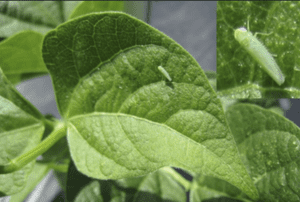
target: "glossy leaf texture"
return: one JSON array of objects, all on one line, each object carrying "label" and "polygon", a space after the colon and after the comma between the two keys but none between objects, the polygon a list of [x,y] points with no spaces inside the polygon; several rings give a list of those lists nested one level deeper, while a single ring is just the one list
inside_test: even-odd
[{"label": "glossy leaf texture", "polygon": [[[220,177],[238,186],[255,199],[256,191],[244,167],[239,158],[238,152],[227,125],[221,104],[201,68],[193,57],[178,44],[167,36],[143,22],[124,13],[115,12],[96,13],[77,18],[63,24],[45,36],[43,48],[43,57],[53,81],[58,107],[62,115],[68,122],[68,138],[71,155],[77,168],[85,174],[91,177],[103,179],[113,179],[136,176],[152,172],[164,166],[172,165]],[[168,81],[157,68],[162,65],[172,79],[172,83]]]},{"label": "glossy leaf texture", "polygon": [[0,60],[0,65],[3,71],[8,78],[11,82],[16,83],[20,82],[24,78],[28,77],[29,75],[33,76],[37,76],[48,73],[48,72],[42,58],[42,47],[43,35],[37,32],[31,31],[23,31],[8,38],[0,43],[0,53],[1,51]]},{"label": "glossy leaf texture", "polygon": [[61,23],[65,21],[69,16],[71,12],[79,2],[75,1],[71,2],[67,1],[0,1],[0,17],[1,21],[0,28],[0,37],[8,37],[13,35],[21,31],[30,30],[44,34],[54,28]]},{"label": "glossy leaf texture", "polygon": [[273,112],[251,104],[237,104],[229,108],[226,114],[229,124],[239,148],[243,161],[247,168],[260,194],[260,201],[273,202],[295,202],[300,200],[300,130],[295,124],[284,117]]},{"label": "glossy leaf texture", "polygon": [[124,11],[124,1],[84,1],[80,3],[79,3],[70,16],[69,19],[75,18],[80,16],[83,15],[94,12],[109,11]]},{"label": "glossy leaf texture", "polygon": [[[1,69],[0,70],[0,165],[5,165],[9,163],[9,159],[12,159],[34,148],[41,140],[44,130],[44,125],[39,119],[42,115],[26,100],[25,100],[9,82],[5,77]],[[20,170],[9,174],[0,174],[0,196],[13,194],[22,190],[25,186],[27,182],[27,179],[35,163],[30,163]]]},{"label": "glossy leaf texture", "polygon": [[[231,98],[300,98],[300,58],[299,49],[300,41],[299,37],[300,31],[299,25],[300,2],[286,1],[282,2],[272,1],[265,2],[259,1],[239,1],[223,2],[221,1],[217,3],[217,89],[220,96],[225,96]],[[261,67],[234,38],[234,30],[241,27],[247,28],[247,22],[249,18],[250,31],[254,34],[257,32],[268,34],[268,35],[259,34],[255,37],[264,45],[271,54],[275,54],[274,58],[276,62],[285,76],[285,82],[280,86],[266,73],[261,68]]]}]

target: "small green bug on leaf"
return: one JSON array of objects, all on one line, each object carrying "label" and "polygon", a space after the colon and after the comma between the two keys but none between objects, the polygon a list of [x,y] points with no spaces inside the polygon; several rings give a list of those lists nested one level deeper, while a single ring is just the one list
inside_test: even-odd
[{"label": "small green bug on leaf", "polygon": [[158,66],[158,70],[170,81],[172,81],[171,77],[170,76],[166,70],[161,66]]},{"label": "small green bug on leaf", "polygon": [[285,80],[285,76],[284,75],[277,64],[272,56],[263,44],[256,38],[256,33],[254,36],[250,31],[249,26],[249,22],[247,22],[247,29],[243,27],[239,28],[234,31],[234,37],[247,52],[261,65],[263,70],[279,85],[283,84]]}]

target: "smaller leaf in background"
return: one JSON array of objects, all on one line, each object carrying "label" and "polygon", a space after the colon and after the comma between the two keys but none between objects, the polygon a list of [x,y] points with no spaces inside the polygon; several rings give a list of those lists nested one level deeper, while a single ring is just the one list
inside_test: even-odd
[{"label": "smaller leaf in background", "polygon": [[237,143],[243,161],[259,192],[261,201],[270,202],[279,202],[283,201],[294,202],[299,202],[300,198],[300,129],[294,123],[282,116],[269,110],[267,110],[252,104],[240,104],[242,103],[231,106],[227,111],[226,115],[228,122]]},{"label": "smaller leaf in background", "polygon": [[11,196],[10,201],[11,202],[23,202],[30,192],[40,183],[42,179],[46,176],[50,169],[45,165],[37,163],[36,163],[31,173],[28,178],[26,185],[26,187],[20,192]]},{"label": "smaller leaf in background", "polygon": [[72,14],[70,15],[69,19],[75,18],[79,16],[94,12],[109,11],[124,11],[124,1],[84,1],[77,5]]},{"label": "smaller leaf in background", "polygon": [[76,196],[79,192],[81,190],[87,185],[93,181],[93,179],[86,176],[79,172],[78,171],[75,166],[72,160],[69,165],[69,167],[67,175],[66,190],[66,197],[67,201],[74,201],[76,197]]},{"label": "smaller leaf in background", "polygon": [[[147,175],[131,178],[126,178],[118,180],[97,180],[100,184],[100,191],[103,201],[128,201],[132,202],[147,201],[176,201],[180,202],[182,201],[186,201],[186,194],[184,189],[176,180],[172,175],[163,169]],[[69,168],[67,180],[67,201],[74,201],[78,194],[82,189],[88,192],[92,191],[85,190],[88,185],[90,190],[93,186],[89,185],[95,181],[95,180],[84,175],[77,170],[73,162],[71,161]],[[84,201],[90,201],[88,198]],[[99,185],[93,185],[97,187]],[[146,196],[148,200],[146,200]]]},{"label": "smaller leaf in background", "polygon": [[72,14],[74,10],[82,1],[62,1],[63,6],[63,10],[64,18],[65,20],[69,19],[71,14]]},{"label": "smaller leaf in background", "polygon": [[[25,153],[35,147],[40,141],[42,137],[44,131],[44,127],[41,122],[25,112],[21,109],[8,100],[0,96],[0,139],[0,165],[5,165],[9,163],[9,159],[13,159]],[[0,174],[0,193],[6,195],[10,195],[18,192],[22,190],[25,186],[27,182],[27,178],[34,164],[30,163],[20,170],[7,174]]]},{"label": "smaller leaf in background", "polygon": [[41,48],[42,50],[43,35],[37,32],[31,31],[24,31],[8,38],[0,43],[0,65],[5,75],[14,83],[20,82],[23,79],[30,77],[44,74],[49,73],[43,61]]},{"label": "smaller leaf in background", "polygon": [[87,185],[80,191],[75,200],[75,202],[88,202],[86,201],[93,202],[102,202],[103,200],[102,196],[101,195],[100,184],[97,180],[93,181]]},{"label": "smaller leaf in background", "polygon": [[37,108],[35,107],[19,93],[15,87],[9,82],[1,68],[0,66],[0,96],[6,99],[7,99],[24,111],[29,114],[33,116],[38,119],[42,119],[43,117],[43,115],[39,112]]},{"label": "smaller leaf in background", "polygon": [[[9,159],[13,159],[22,154],[25,153],[35,147],[41,140],[44,130],[44,126],[40,119],[42,116],[36,108],[23,98],[7,79],[0,68],[0,165],[3,166],[9,163]],[[0,196],[5,195],[10,195],[21,191],[25,186],[27,182],[27,179],[35,163],[30,163],[20,170],[7,174],[0,174]]]},{"label": "smaller leaf in background", "polygon": [[62,2],[56,1],[0,1],[0,17],[1,21],[0,26],[0,37],[8,37],[21,31],[28,30],[32,30],[44,34],[58,25],[63,22],[61,6]]},{"label": "smaller leaf in background", "polygon": [[12,84],[17,85],[21,82],[27,80],[47,74],[47,72],[45,73],[28,73],[18,74],[6,75],[7,78]]},{"label": "smaller leaf in background", "polygon": [[197,175],[193,180],[190,192],[190,196],[191,202],[195,202],[207,200],[217,199],[223,197],[240,200],[242,201],[247,200],[249,201],[249,198],[239,190],[239,189],[225,181],[214,177],[207,176],[201,175]]},{"label": "smaller leaf in background", "polygon": [[160,169],[153,173],[149,174],[145,176],[134,178],[127,178],[119,180],[114,181],[117,186],[119,190],[125,189],[130,190],[134,189],[137,191],[132,196],[131,201],[135,202],[144,201],[166,201],[179,202],[186,201],[186,193],[184,189],[175,179],[172,175],[163,169]]},{"label": "smaller leaf in background", "polygon": [[216,91],[216,81],[217,73],[214,71],[205,71],[205,74],[208,79],[209,82],[213,89]]}]

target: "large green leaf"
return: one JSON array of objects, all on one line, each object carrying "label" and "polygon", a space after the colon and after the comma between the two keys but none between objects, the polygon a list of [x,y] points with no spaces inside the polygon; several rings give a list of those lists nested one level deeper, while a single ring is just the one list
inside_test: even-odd
[{"label": "large green leaf", "polygon": [[278,114],[251,104],[239,104],[231,106],[226,113],[230,127],[234,135],[244,162],[260,194],[260,200],[268,202],[295,202],[300,200],[300,129],[292,122]]},{"label": "large green leaf", "polygon": [[42,58],[42,47],[43,35],[39,33],[32,31],[23,31],[5,40],[0,43],[0,53],[1,51],[0,60],[0,65],[3,71],[8,78],[15,83],[19,82],[26,75],[39,75],[47,73],[48,71],[46,68]]},{"label": "large green leaf", "polygon": [[[86,175],[102,179],[115,179],[146,174],[162,167],[172,165],[217,176],[229,181],[251,196],[255,198],[256,191],[239,157],[235,143],[226,122],[224,113],[220,102],[208,81],[203,71],[194,58],[178,44],[167,36],[143,22],[126,14],[118,12],[107,12],[96,14],[92,14],[80,17],[63,24],[45,36],[43,48],[43,57],[52,78],[59,109],[62,115],[68,122],[68,137],[71,154],[77,168]],[[172,82],[168,81],[162,73],[158,70],[158,66],[162,66],[172,78]]]},{"label": "large green leaf", "polygon": [[[9,163],[9,159],[12,159],[28,151],[36,146],[41,140],[44,130],[44,125],[39,119],[42,115],[18,93],[16,89],[7,81],[0,67],[0,165],[4,165]],[[27,179],[34,164],[30,163],[20,170],[9,174],[0,174],[0,196],[13,194],[22,190],[25,186],[27,182]]]},{"label": "large green leaf", "polygon": [[[233,98],[300,98],[300,64],[299,49],[300,41],[299,37],[300,31],[299,27],[300,21],[300,2],[286,1],[281,2],[273,1],[262,2],[260,1],[237,1],[225,2],[219,1],[217,5],[217,88],[221,96],[227,96]],[[275,60],[285,76],[285,82],[280,86],[266,73],[262,70],[260,65],[248,54],[234,38],[234,30],[240,27],[247,27],[247,19],[249,19],[250,31],[253,33],[257,32],[272,33],[269,35],[258,35],[257,38],[265,45],[269,52],[276,55]]]},{"label": "large green leaf", "polygon": [[71,19],[74,18],[79,17],[79,16],[94,12],[109,11],[124,11],[124,1],[84,1],[77,5],[77,6],[73,11],[69,18]]}]

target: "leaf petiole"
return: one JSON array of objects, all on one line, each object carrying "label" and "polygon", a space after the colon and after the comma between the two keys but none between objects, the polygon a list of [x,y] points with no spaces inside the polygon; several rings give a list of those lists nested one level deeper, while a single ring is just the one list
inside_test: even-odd
[{"label": "leaf petiole", "polygon": [[181,175],[172,168],[170,167],[165,167],[161,169],[165,171],[168,173],[173,176],[174,179],[185,188],[185,191],[189,191],[191,187],[191,182],[187,180]]},{"label": "leaf petiole", "polygon": [[31,150],[14,159],[10,160],[10,163],[6,165],[0,165],[0,174],[5,174],[17,171],[29,163],[34,160],[40,155],[47,151],[50,148],[60,139],[66,135],[66,128],[65,123],[61,122],[57,122],[54,127],[54,129],[50,135],[44,140],[34,148]]},{"label": "leaf petiole", "polygon": [[58,164],[54,163],[56,162],[51,162],[46,164],[44,165],[46,165],[50,168],[55,170],[56,171],[64,173],[67,173],[68,172],[69,164],[70,163]]}]

